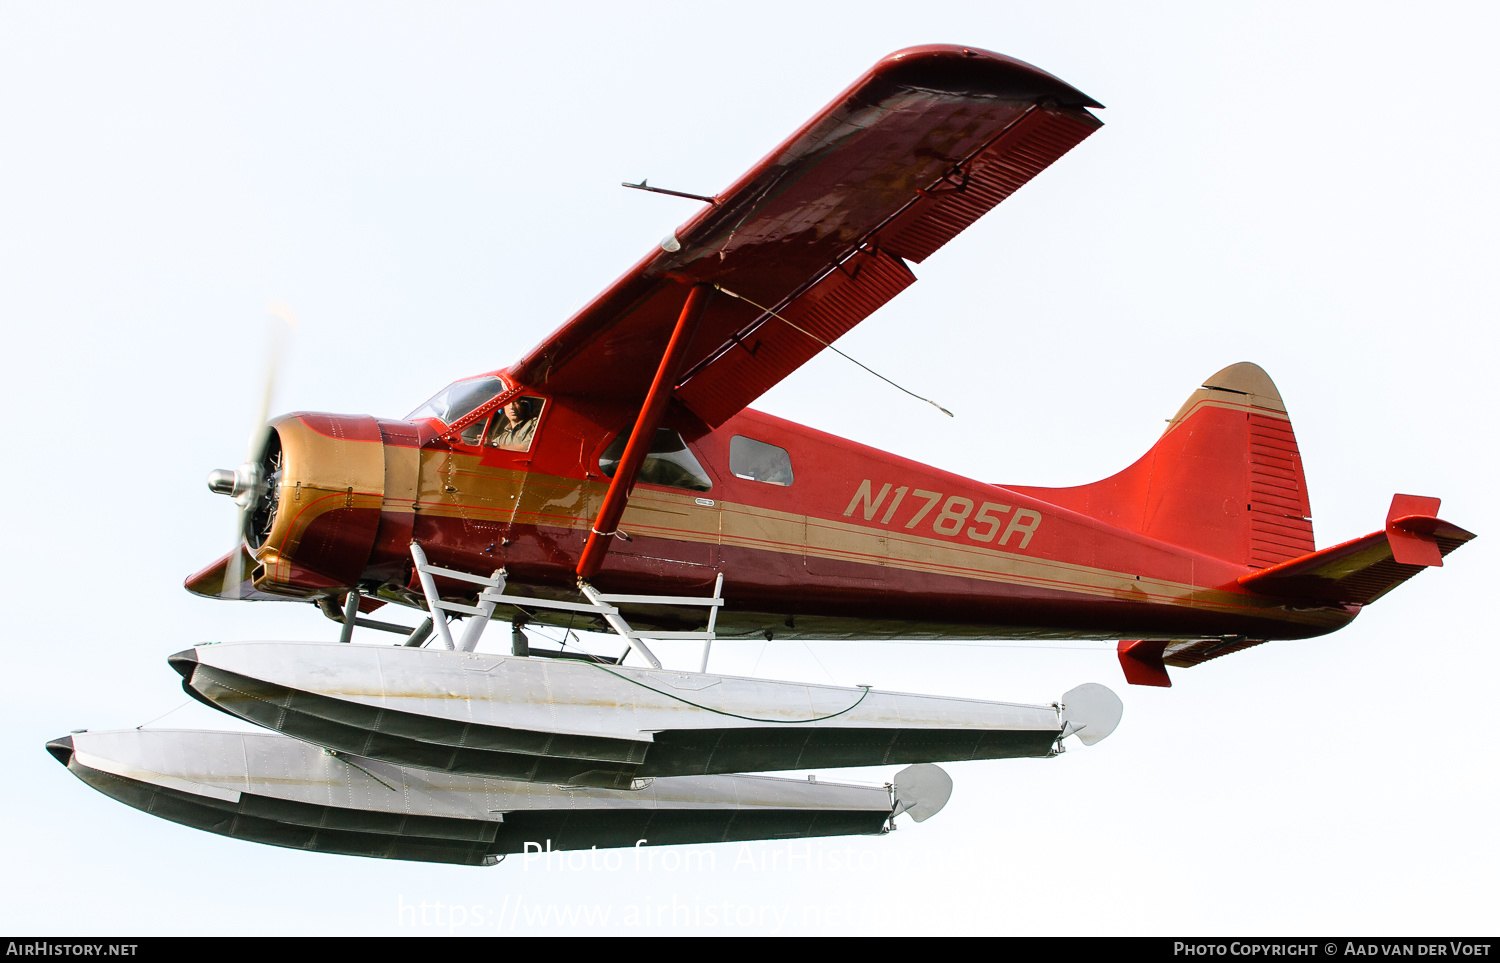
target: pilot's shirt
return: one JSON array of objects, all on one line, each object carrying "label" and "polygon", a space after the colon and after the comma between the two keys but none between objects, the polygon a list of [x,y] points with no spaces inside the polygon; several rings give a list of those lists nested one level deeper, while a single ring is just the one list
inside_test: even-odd
[{"label": "pilot's shirt", "polygon": [[503,449],[524,450],[528,448],[534,433],[537,420],[534,416],[512,427],[502,416],[498,421],[497,429],[492,429],[489,444]]}]

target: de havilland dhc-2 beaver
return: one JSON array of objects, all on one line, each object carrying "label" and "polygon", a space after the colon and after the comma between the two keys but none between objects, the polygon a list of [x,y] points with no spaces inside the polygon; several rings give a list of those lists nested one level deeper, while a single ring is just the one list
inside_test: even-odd
[{"label": "de havilland dhc-2 beaver", "polygon": [[[47,746],[75,775],[107,795],[161,817],[228,836],[323,852],[483,865],[533,846],[575,849],[887,832],[901,812],[923,821],[946,803],[952,783],[935,762],[1057,755],[1069,735],[1091,745],[1115,729],[1123,708],[1109,688],[1085,683],[1047,704],[1004,703],[722,676],[706,671],[714,639],[1113,639],[1128,683],[1168,686],[1167,666],[1188,667],[1268,641],[1320,636],[1348,624],[1366,606],[1475,536],[1437,518],[1438,499],[1396,494],[1381,531],[1316,551],[1302,463],[1290,419],[1272,380],[1255,364],[1234,363],[1203,381],[1141,460],[1101,482],[1070,488],[986,484],[853,443],[746,407],[916,280],[912,269],[1101,126],[1093,99],[1032,65],[975,48],[932,45],[887,56],[672,235],[511,367],[454,382],[404,419],[298,412],[270,420],[241,469],[213,472],[208,484],[240,505],[240,545],[185,583],[202,597],[309,600],[342,625],[339,642],[204,644],[169,658],[193,698],[264,728],[264,733],[152,730],[74,733]],[[529,623],[619,634],[628,648],[618,659],[529,646]],[[761,772],[905,764],[887,785],[839,784]],[[656,639],[702,639],[699,671],[665,670],[649,646]],[[390,604],[424,613],[416,629],[362,616]],[[356,624],[403,634],[397,645],[349,644]],[[511,622],[509,652],[479,649],[487,624]]]}]

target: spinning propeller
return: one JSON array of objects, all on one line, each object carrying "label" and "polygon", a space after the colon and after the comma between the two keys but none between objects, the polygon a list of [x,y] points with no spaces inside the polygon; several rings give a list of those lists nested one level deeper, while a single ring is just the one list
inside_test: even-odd
[{"label": "spinning propeller", "polygon": [[246,461],[235,470],[217,469],[208,473],[207,484],[211,491],[232,497],[237,507],[234,545],[230,553],[222,590],[223,598],[240,599],[248,541],[250,549],[258,548],[268,531],[275,505],[277,483],[282,461],[279,440],[268,421],[282,345],[287,334],[296,329],[297,319],[290,307],[281,301],[272,301],[268,307],[269,315],[285,324],[273,324],[270,330],[268,360],[260,403],[250,438]]}]

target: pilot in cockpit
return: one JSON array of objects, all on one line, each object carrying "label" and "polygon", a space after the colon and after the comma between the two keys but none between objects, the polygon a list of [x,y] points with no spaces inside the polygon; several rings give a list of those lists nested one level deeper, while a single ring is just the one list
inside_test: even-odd
[{"label": "pilot in cockpit", "polygon": [[536,404],[533,399],[522,397],[508,402],[503,408],[499,416],[493,419],[485,444],[504,449],[523,451],[529,447],[536,427]]}]

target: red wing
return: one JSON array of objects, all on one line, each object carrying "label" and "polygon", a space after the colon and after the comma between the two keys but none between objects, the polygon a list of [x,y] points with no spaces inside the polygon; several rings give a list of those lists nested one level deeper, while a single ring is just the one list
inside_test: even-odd
[{"label": "red wing", "polygon": [[[925,46],[897,52],[879,63],[678,231],[676,250],[656,249],[521,360],[510,372],[519,382],[557,394],[585,396],[633,417],[645,395],[691,284],[715,283],[749,301],[713,293],[678,380],[677,399],[709,426],[718,426],[916,280],[905,262],[920,262],[1101,125],[1084,107],[1099,105],[1056,78],[1020,61],[967,47]],[[747,302],[771,309],[816,340]]]}]

